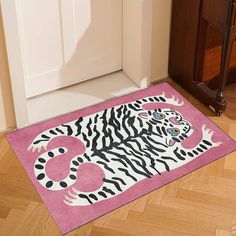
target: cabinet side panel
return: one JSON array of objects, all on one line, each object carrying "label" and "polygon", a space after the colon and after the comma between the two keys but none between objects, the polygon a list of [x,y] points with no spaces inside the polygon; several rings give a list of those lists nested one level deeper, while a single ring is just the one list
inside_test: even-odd
[{"label": "cabinet side panel", "polygon": [[193,79],[194,75],[197,39],[198,37],[198,28],[199,18],[200,0],[173,0],[172,11],[171,30],[170,45],[169,68],[169,73],[172,78],[179,81],[181,83],[187,85],[191,83]]}]

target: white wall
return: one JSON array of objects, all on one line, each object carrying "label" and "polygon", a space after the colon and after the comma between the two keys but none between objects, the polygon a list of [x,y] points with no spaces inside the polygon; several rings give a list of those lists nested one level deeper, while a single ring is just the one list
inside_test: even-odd
[{"label": "white wall", "polygon": [[1,8],[1,4],[0,7],[0,131],[2,131],[15,126],[15,118],[13,104],[11,89],[9,71],[7,58],[6,51],[5,40],[3,30],[2,17]]},{"label": "white wall", "polygon": [[152,58],[151,77],[152,81],[164,78],[168,76],[168,69],[169,47],[170,24],[171,14],[171,10],[172,0],[153,0],[153,18],[152,25],[153,23],[152,40]]}]

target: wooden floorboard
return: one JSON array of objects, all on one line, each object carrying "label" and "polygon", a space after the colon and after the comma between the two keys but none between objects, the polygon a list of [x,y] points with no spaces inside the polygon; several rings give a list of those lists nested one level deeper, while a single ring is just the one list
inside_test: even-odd
[{"label": "wooden floorboard", "polygon": [[[67,234],[69,236],[132,236],[136,235],[149,236],[195,236],[199,235],[206,236],[225,236],[236,235],[236,152],[222,158],[171,183],[145,196]],[[61,235],[56,225],[42,201],[10,147],[2,134],[0,134],[0,235],[6,236],[11,235],[43,235],[54,236]],[[169,81],[172,85],[202,112],[233,138],[236,139],[236,84],[228,85],[225,92],[228,103],[227,110],[221,117],[215,117],[212,112],[189,94],[173,82]]]}]

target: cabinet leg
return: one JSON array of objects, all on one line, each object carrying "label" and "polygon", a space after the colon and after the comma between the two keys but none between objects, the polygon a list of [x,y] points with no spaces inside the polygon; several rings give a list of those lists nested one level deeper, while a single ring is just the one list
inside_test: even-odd
[{"label": "cabinet leg", "polygon": [[215,114],[217,116],[221,116],[222,115],[222,111],[216,111]]},{"label": "cabinet leg", "polygon": [[234,37],[234,26],[235,22],[234,21],[235,17],[236,1],[234,0],[231,3],[230,10],[229,14],[230,18],[228,21],[228,24],[226,32],[225,30],[222,46],[221,66],[220,72],[219,83],[219,84],[216,96],[216,99],[219,104],[225,104],[224,94],[224,90],[228,75],[228,72],[231,54]]}]

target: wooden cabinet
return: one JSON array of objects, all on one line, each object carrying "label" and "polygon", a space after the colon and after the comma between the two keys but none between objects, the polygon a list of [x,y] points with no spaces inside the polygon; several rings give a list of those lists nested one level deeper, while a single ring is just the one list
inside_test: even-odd
[{"label": "wooden cabinet", "polygon": [[[224,97],[224,88],[226,83],[235,80],[236,76],[234,72],[236,68],[236,44],[234,44],[235,24],[235,5],[236,0],[173,0],[170,45],[169,72],[170,76],[212,109],[216,115],[220,115],[226,108],[226,103]],[[228,77],[229,70],[230,72]]]}]

